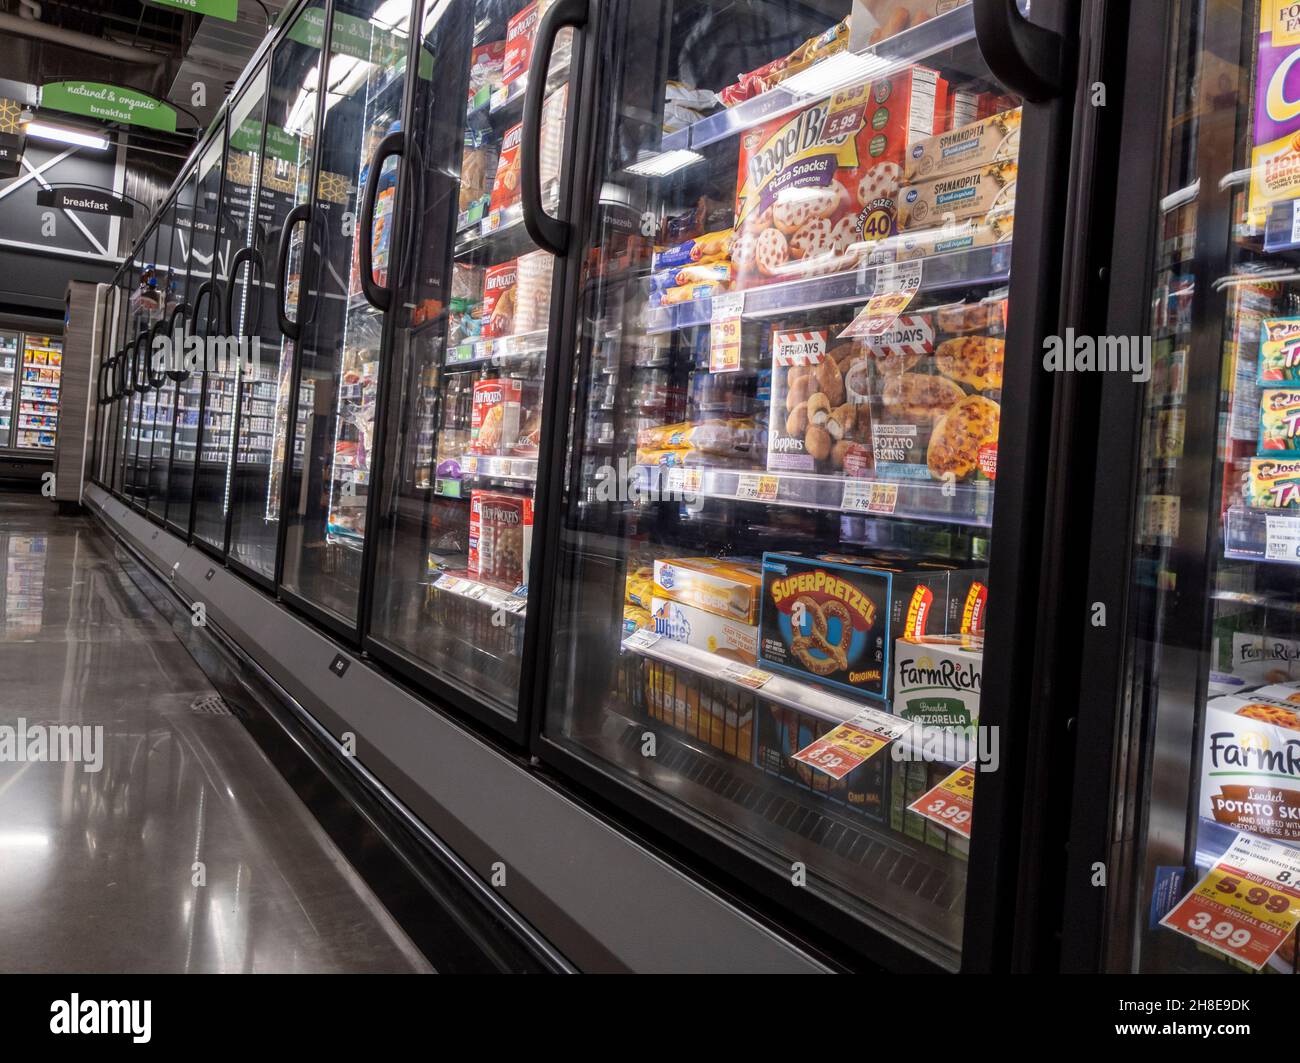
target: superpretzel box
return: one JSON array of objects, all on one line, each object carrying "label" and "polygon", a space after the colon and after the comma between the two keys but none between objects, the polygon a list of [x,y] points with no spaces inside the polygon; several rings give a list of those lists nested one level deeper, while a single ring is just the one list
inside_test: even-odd
[{"label": "superpretzel box", "polygon": [[870,698],[885,699],[889,696],[891,670],[890,651],[896,639],[909,632],[919,636],[942,629],[949,572],[883,560],[860,560],[832,555],[820,557],[769,552],[763,556],[759,656],[762,667]]}]

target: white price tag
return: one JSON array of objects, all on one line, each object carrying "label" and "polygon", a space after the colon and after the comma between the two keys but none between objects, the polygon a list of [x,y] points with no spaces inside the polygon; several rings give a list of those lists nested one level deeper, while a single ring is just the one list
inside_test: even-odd
[{"label": "white price tag", "polygon": [[713,295],[711,301],[711,321],[716,322],[730,318],[737,318],[743,315],[745,291],[718,293]]},{"label": "white price tag", "polygon": [[1267,515],[1267,532],[1265,556],[1267,560],[1300,562],[1300,518],[1291,515]]},{"label": "white price tag", "polygon": [[710,354],[709,368],[712,373],[734,372],[740,369],[742,334],[742,317],[744,302],[744,292],[714,294],[711,305]]},{"label": "white price tag", "polygon": [[749,688],[759,690],[774,678],[773,674],[756,668],[733,662],[727,665],[723,670],[723,675],[733,681]]},{"label": "white price tag", "polygon": [[623,641],[624,648],[644,650],[652,647],[660,640],[661,636],[646,629],[639,629]]},{"label": "white price tag", "polygon": [[1291,233],[1290,244],[1300,244],[1300,200],[1292,200],[1292,212]]}]

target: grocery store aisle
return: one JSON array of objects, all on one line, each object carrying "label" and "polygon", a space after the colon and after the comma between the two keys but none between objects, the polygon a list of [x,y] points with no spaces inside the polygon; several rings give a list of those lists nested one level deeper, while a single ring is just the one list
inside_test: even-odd
[{"label": "grocery store aisle", "polygon": [[86,517],[57,517],[53,505],[37,495],[0,491],[0,556],[5,575],[0,603],[0,968],[12,972],[255,972],[428,971],[428,966],[205,678],[171,630],[114,559],[112,540]]}]

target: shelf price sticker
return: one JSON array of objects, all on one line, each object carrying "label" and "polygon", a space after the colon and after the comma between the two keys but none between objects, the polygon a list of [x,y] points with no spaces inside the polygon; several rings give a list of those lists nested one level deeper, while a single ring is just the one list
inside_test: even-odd
[{"label": "shelf price sticker", "polygon": [[643,628],[636,631],[624,640],[623,647],[628,649],[643,650],[651,648],[660,640],[661,636],[654,632]]},{"label": "shelf price sticker", "polygon": [[776,501],[778,497],[780,480],[778,476],[767,474],[757,474],[747,473],[741,475],[738,480],[735,497],[739,500],[770,503]]},{"label": "shelf price sticker", "polygon": [[1266,516],[1266,537],[1265,560],[1300,562],[1300,518],[1279,514]]},{"label": "shelf price sticker", "polygon": [[1226,852],[1200,882],[1161,921],[1161,925],[1182,934],[1215,951],[1259,970],[1300,923],[1300,852],[1265,838],[1240,833]]},{"label": "shelf price sticker", "polygon": [[908,727],[879,711],[867,709],[828,732],[794,755],[794,760],[805,764],[837,780],[842,780],[855,769],[886,748],[895,740],[907,732]]},{"label": "shelf price sticker", "polygon": [[905,263],[887,263],[877,267],[875,293],[854,319],[837,338],[877,338],[885,334],[908,308],[920,289],[922,278],[922,264],[919,260]]},{"label": "shelf price sticker", "polygon": [[711,315],[709,371],[713,373],[735,372],[740,369],[744,292],[714,294],[711,303]]},{"label": "shelf price sticker", "polygon": [[843,512],[877,515],[893,515],[896,509],[898,498],[898,484],[851,480],[846,482],[841,508]]},{"label": "shelf price sticker", "polygon": [[724,667],[723,675],[732,681],[754,690],[759,690],[774,678],[773,674],[754,667],[732,662]]},{"label": "shelf price sticker", "polygon": [[975,766],[972,760],[958,769],[910,805],[908,810],[916,813],[949,830],[969,839],[971,832],[975,775]]}]

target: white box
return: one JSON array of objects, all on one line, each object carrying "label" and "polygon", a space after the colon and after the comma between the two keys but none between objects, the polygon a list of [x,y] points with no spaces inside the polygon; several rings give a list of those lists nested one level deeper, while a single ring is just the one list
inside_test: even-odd
[{"label": "white box", "polygon": [[982,680],[982,638],[959,636],[933,636],[918,640],[897,639],[894,646],[894,682],[892,708],[893,714],[927,726],[969,727],[977,724]]},{"label": "white box", "polygon": [[711,612],[656,595],[652,599],[652,614],[655,632],[665,638],[711,652],[727,659],[756,666],[758,651],[758,627],[719,616]]},{"label": "white box", "polygon": [[[1216,698],[1208,704],[1201,767],[1201,817],[1233,829],[1292,844],[1300,844],[1300,729],[1300,706],[1244,695]],[[1252,709],[1265,715],[1275,709],[1279,720],[1290,713],[1296,724],[1287,726],[1241,714]]]}]

